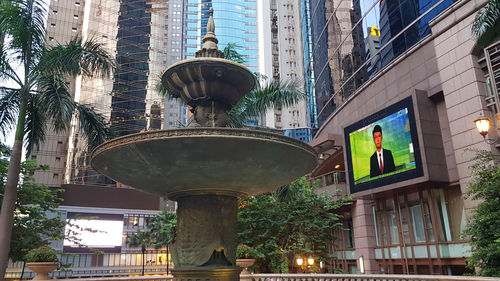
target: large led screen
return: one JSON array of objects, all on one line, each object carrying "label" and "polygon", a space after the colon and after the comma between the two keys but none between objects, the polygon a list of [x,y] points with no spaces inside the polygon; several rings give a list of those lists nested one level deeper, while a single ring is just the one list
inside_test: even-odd
[{"label": "large led screen", "polygon": [[422,176],[422,168],[414,115],[411,96],[406,99],[349,126],[344,129],[351,194],[357,192],[417,177]]},{"label": "large led screen", "polygon": [[68,213],[67,222],[65,229],[65,239],[63,243],[64,248],[64,252],[70,252],[74,253],[85,252],[92,252],[96,250],[107,252],[120,252],[122,243],[123,231],[123,215],[99,214],[94,214]]}]

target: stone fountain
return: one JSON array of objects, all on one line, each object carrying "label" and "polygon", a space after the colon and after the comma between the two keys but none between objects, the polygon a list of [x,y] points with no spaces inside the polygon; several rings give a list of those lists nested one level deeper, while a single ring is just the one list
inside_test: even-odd
[{"label": "stone fountain", "polygon": [[188,128],[151,131],[116,138],[97,147],[92,156],[93,168],[117,181],[153,194],[161,195],[178,202],[177,214],[178,218],[177,239],[171,248],[175,268],[172,272],[176,280],[202,280],[237,281],[242,268],[235,265],[237,241],[236,229],[238,200],[250,196],[272,191],[311,171],[316,165],[316,155],[313,149],[303,142],[281,135],[257,130],[228,128],[229,120],[227,111],[256,86],[255,77],[250,70],[242,65],[226,59],[217,46],[218,41],[214,33],[215,29],[211,10],[202,49],[196,53],[196,58],[182,61],[169,67],[162,76],[162,83],[172,95],[179,97],[192,108],[194,120]]}]

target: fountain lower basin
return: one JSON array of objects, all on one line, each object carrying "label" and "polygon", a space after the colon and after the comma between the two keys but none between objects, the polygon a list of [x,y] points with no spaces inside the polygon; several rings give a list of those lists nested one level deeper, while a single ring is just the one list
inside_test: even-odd
[{"label": "fountain lower basin", "polygon": [[316,154],[310,146],[297,140],[281,135],[255,130],[227,128],[185,128],[171,130],[151,131],[117,138],[103,144],[94,151],[92,158],[93,168],[119,182],[147,192],[168,197],[173,200],[182,196],[208,194],[228,195],[241,198],[272,191],[311,171],[316,166]]}]

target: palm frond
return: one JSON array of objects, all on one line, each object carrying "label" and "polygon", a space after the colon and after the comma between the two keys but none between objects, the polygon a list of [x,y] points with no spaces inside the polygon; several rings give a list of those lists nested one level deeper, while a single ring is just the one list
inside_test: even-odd
[{"label": "palm frond", "polygon": [[0,132],[4,137],[15,128],[18,114],[19,106],[19,92],[16,90],[3,89],[1,92],[0,105]]},{"label": "palm frond", "polygon": [[23,66],[29,71],[37,64],[45,42],[45,20],[47,13],[47,9],[45,1],[29,0],[10,0],[3,3],[0,7],[0,34],[9,35],[10,40],[3,43],[8,45],[8,49],[14,54],[23,62]]},{"label": "palm frond", "polygon": [[91,108],[85,105],[79,104],[76,107],[81,130],[87,138],[89,150],[93,149],[107,139],[111,134],[109,127],[105,122],[103,116],[97,113]]},{"label": "palm frond", "polygon": [[178,97],[171,94],[163,84],[161,81],[161,77],[158,77],[155,81],[154,87],[155,89],[160,95],[161,96],[169,100],[171,100],[178,99]]},{"label": "palm frond", "polygon": [[242,113],[244,112],[243,104],[241,101],[238,103],[229,110],[228,113],[230,120],[230,127],[237,128],[239,128],[244,127],[246,122],[248,122],[249,117],[248,117]]},{"label": "palm frond", "polygon": [[239,102],[236,107],[241,109],[240,113],[243,118],[247,119],[256,117],[274,107],[287,107],[293,105],[306,98],[304,92],[300,90],[300,86],[299,81],[293,81],[289,80],[284,82],[274,80],[270,82],[264,82],[263,86],[260,82],[253,91],[243,97]]},{"label": "palm frond", "polygon": [[247,60],[246,56],[239,53],[237,49],[242,49],[243,47],[238,45],[235,43],[227,43],[223,51],[225,60],[226,59],[231,60],[235,62],[239,63],[244,64]]},{"label": "palm frond", "polygon": [[11,65],[11,59],[7,56],[7,52],[4,51],[3,48],[0,48],[0,80],[5,80],[10,79],[16,83],[21,87],[22,87],[22,82],[18,75],[14,69]]},{"label": "palm frond", "polygon": [[47,47],[44,51],[39,65],[38,70],[46,75],[69,75],[71,76],[82,75],[86,77],[110,77],[116,65],[115,61],[111,54],[106,50],[102,44],[93,39],[83,42],[80,37],[75,37],[66,44]]},{"label": "palm frond", "polygon": [[68,88],[66,84],[62,79],[55,75],[51,76],[43,76],[38,79],[37,89],[39,93],[39,98],[42,102],[40,110],[45,114],[46,118],[50,120],[53,125],[56,132],[67,130],[70,126],[73,113],[75,109],[76,105],[71,96]]},{"label": "palm frond", "polygon": [[31,94],[28,99],[26,107],[26,117],[24,134],[25,138],[26,148],[26,155],[30,155],[34,147],[38,148],[40,143],[44,141],[45,137],[46,121],[47,121],[46,116],[44,111],[44,107],[39,95]]},{"label": "palm frond", "polygon": [[500,0],[489,0],[485,7],[477,13],[472,26],[472,32],[478,40],[478,45],[485,47],[486,46],[494,42],[500,35]]}]

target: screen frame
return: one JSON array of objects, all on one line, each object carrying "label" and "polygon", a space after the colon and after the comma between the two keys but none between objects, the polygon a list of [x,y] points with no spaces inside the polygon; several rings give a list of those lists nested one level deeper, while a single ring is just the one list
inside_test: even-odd
[{"label": "screen frame", "polygon": [[[74,219],[84,219],[88,218],[92,220],[111,221],[121,221],[123,225],[123,220],[124,216],[120,214],[111,214],[95,213],[73,212],[68,212],[65,220]],[[110,247],[94,247],[78,246],[74,246],[64,245],[64,239],[63,242],[63,253],[93,253],[96,251],[101,251],[107,253],[120,253],[122,245],[118,246]],[[66,225],[64,230],[66,232]],[[123,234],[123,228],[122,231]]]},{"label": "screen frame", "polygon": [[[415,115],[412,97],[408,97],[350,125],[344,128],[345,147],[350,191],[351,194],[384,186],[424,176],[423,170],[420,145],[417,131]],[[410,133],[413,145],[416,168],[405,172],[395,174],[354,185],[354,180],[353,161],[352,161],[350,137],[349,134],[359,129],[374,123],[405,108],[408,108],[408,116],[410,124]]]}]

